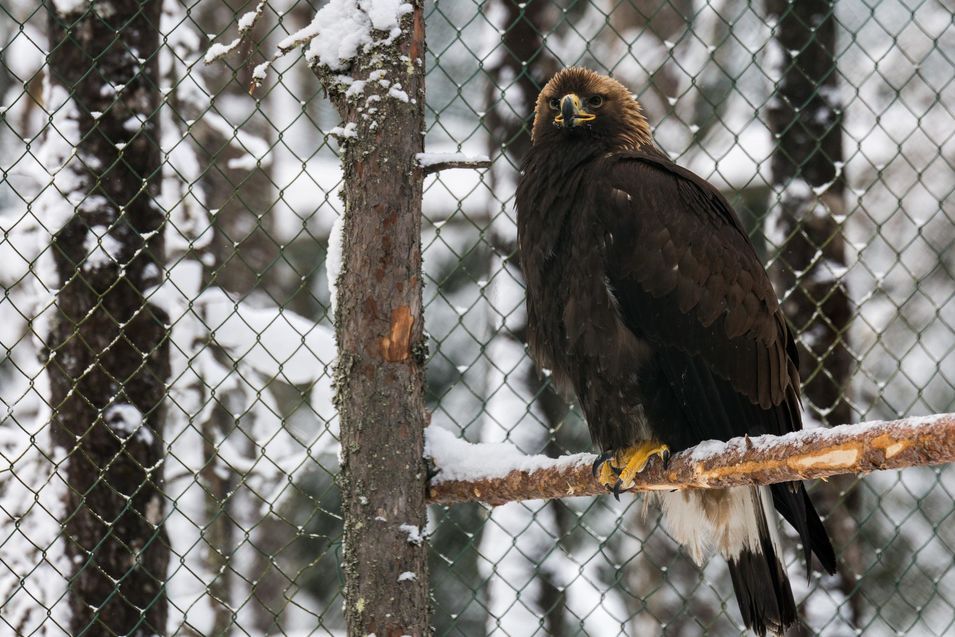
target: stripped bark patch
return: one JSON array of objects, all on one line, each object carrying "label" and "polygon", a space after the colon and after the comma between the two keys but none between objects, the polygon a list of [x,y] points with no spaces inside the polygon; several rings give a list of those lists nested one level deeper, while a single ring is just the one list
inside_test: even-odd
[{"label": "stripped bark patch", "polygon": [[414,318],[408,306],[403,305],[392,311],[391,326],[389,336],[382,338],[380,342],[381,355],[384,360],[390,362],[399,362],[407,360],[410,356],[412,328],[414,323]]},{"label": "stripped bark patch", "polygon": [[819,453],[805,455],[794,458],[790,461],[791,466],[801,469],[820,467],[839,468],[852,466],[857,460],[860,454],[860,450],[850,445],[846,445],[837,448],[829,449]]}]

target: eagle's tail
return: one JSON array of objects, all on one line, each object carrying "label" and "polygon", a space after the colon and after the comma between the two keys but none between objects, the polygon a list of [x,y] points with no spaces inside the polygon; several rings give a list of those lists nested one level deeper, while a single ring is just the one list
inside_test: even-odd
[{"label": "eagle's tail", "polygon": [[755,511],[753,532],[756,540],[755,546],[749,542],[737,548],[738,552],[724,555],[727,559],[731,577],[742,617],[746,626],[759,635],[764,635],[769,631],[779,635],[798,621],[798,613],[787,574],[777,554],[778,544],[775,540],[775,528],[770,526],[772,508],[767,509],[767,498],[756,489],[750,489]]},{"label": "eagle's tail", "polygon": [[692,557],[698,562],[702,561],[707,545],[714,544],[727,560],[741,614],[746,626],[761,636],[771,633],[780,634],[798,621],[798,613],[788,577],[779,557],[780,551],[774,518],[772,497],[767,487],[740,487],[723,490],[689,491],[663,494],[661,498],[666,524],[674,538],[686,547]]}]

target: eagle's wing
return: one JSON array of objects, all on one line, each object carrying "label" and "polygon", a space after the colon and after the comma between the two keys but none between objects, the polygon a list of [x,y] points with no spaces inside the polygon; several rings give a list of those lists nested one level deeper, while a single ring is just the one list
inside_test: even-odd
[{"label": "eagle's wing", "polygon": [[725,439],[739,435],[781,434],[801,428],[797,355],[795,345],[767,274],[731,206],[717,190],[696,175],[660,157],[637,152],[618,155],[611,160],[611,169],[600,190],[598,208],[606,235],[606,274],[618,302],[622,317],[630,329],[655,345],[659,364],[675,390],[683,394],[687,420],[701,428],[698,439]]},{"label": "eagle's wing", "polygon": [[[608,176],[598,185],[597,209],[605,235],[606,256],[605,271],[626,327],[653,345],[654,355],[649,384],[663,382],[687,431],[681,432],[685,448],[706,439],[727,439],[741,435],[784,434],[801,428],[797,350],[768,276],[732,207],[716,189],[699,177],[661,157],[635,152],[612,157]],[[835,556],[828,537],[801,483],[771,486],[775,507],[796,529],[802,539],[807,561],[811,549],[830,573],[835,567]]]}]

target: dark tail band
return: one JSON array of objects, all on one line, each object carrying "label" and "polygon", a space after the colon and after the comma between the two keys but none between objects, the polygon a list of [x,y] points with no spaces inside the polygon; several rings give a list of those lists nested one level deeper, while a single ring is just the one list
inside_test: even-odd
[{"label": "dark tail band", "polygon": [[[769,631],[779,635],[798,621],[798,613],[788,578],[768,539],[762,546],[763,552],[754,552],[745,548],[737,558],[729,560],[729,569],[742,617],[746,626],[762,637]],[[768,544],[769,553],[765,552]]]}]

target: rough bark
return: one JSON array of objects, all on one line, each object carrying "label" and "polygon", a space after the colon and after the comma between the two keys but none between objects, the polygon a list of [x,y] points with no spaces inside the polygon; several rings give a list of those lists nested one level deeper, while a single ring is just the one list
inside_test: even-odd
[{"label": "rough bark", "polygon": [[[416,154],[423,151],[424,109],[424,35],[423,2],[416,1],[412,13],[401,18],[401,34],[392,44],[380,44],[356,58],[348,74],[356,80],[365,80],[374,71],[389,82],[368,82],[364,95],[347,97],[333,72],[317,69],[344,122],[354,123],[356,135],[342,140],[344,216],[341,271],[337,287],[336,335],[340,354],[336,374],[336,405],[340,415],[344,536],[345,610],[349,636],[422,636],[428,634],[428,587],[426,546],[421,536],[425,522],[426,467],[423,458],[423,434],[426,418],[423,398],[426,345],[423,330],[420,224],[423,174],[416,162]],[[376,112],[362,112],[371,94],[379,95]],[[385,85],[407,92],[408,102],[391,96]]]},{"label": "rough bark", "polygon": [[[799,335],[800,372],[806,408],[824,425],[848,423],[854,418],[849,400],[852,357],[847,341],[853,310],[846,285],[840,276],[846,265],[845,240],[840,221],[846,213],[842,139],[842,115],[836,59],[836,23],[833,3],[828,0],[807,0],[795,3],[778,0],[767,0],[768,15],[776,22],[773,37],[783,65],[766,115],[777,142],[771,160],[773,186],[781,197],[772,203],[772,234],[780,238],[779,255],[771,271],[787,316]],[[860,509],[860,491],[854,488],[854,477],[840,478],[819,493],[821,509],[830,511],[827,527],[840,554],[839,586],[850,602],[856,626],[861,615],[862,596],[853,594],[864,564],[857,543],[858,528],[854,514]]]},{"label": "rough bark", "polygon": [[[637,478],[632,491],[668,490],[694,488],[720,488],[756,484],[770,484],[795,480],[827,478],[833,476],[955,462],[955,413],[885,422],[880,421],[822,429],[805,430],[782,436],[762,436],[755,438],[736,438],[724,443],[711,441],[673,456],[667,468],[655,459]],[[442,479],[440,454],[437,455],[435,476],[429,485],[428,502],[442,504],[476,500],[497,506],[511,501],[606,494],[606,490],[592,475],[593,454],[578,454],[557,459],[528,457],[538,468],[531,470],[516,469],[502,476],[471,479]],[[475,445],[475,458],[481,458],[480,445]]]},{"label": "rough bark", "polygon": [[[63,193],[76,205],[72,216],[53,238],[51,251],[60,285],[47,346],[53,441],[69,451],[65,471],[70,488],[62,521],[73,571],[70,575],[71,634],[164,635],[168,606],[163,589],[170,552],[164,530],[162,406],[168,372],[167,317],[144,298],[144,291],[158,282],[155,273],[164,261],[163,212],[152,203],[159,190],[158,47],[160,0],[115,0],[80,14],[61,15],[49,4],[49,80],[71,94],[81,137],[76,146],[80,193]],[[96,246],[95,227],[108,229],[102,249]]]}]

